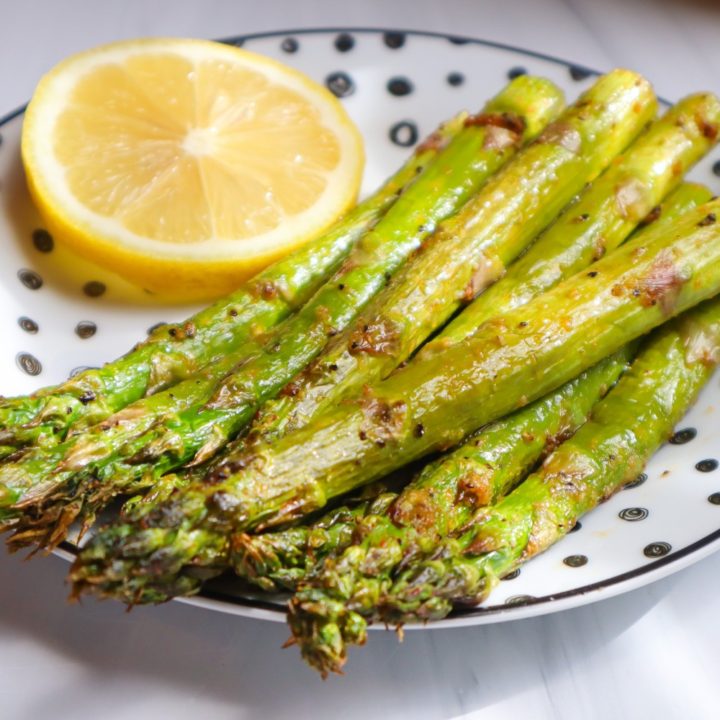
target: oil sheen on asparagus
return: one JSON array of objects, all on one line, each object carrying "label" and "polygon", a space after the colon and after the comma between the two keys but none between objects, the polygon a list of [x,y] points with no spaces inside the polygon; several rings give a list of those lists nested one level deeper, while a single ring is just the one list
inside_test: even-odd
[{"label": "oil sheen on asparagus", "polygon": [[231,468],[220,467],[203,483],[190,484],[146,516],[140,525],[119,524],[96,535],[81,555],[72,572],[81,589],[95,585],[101,592],[131,599],[141,595],[145,578],[178,573],[189,563],[201,568],[205,560],[222,552],[229,533],[252,527],[266,527],[291,520],[324,506],[328,500],[370,482],[429,453],[455,445],[474,430],[546,394],[637,337],[720,291],[720,227],[716,221],[720,201],[712,201],[687,214],[680,221],[650,232],[612,252],[588,272],[583,271],[520,308],[486,323],[472,338],[408,366],[352,402],[339,407],[299,431],[286,436],[262,453],[249,456]]},{"label": "oil sheen on asparagus", "polygon": [[[313,585],[321,584],[324,571],[320,564],[325,557],[342,552],[349,545],[361,545],[352,551],[351,561],[377,578],[380,573],[386,575],[421,547],[424,553],[430,544],[447,536],[466,521],[468,508],[494,502],[511,487],[516,478],[560,438],[570,435],[582,420],[582,402],[576,407],[576,396],[587,403],[598,376],[605,380],[605,390],[610,384],[613,360],[607,359],[591,370],[540,400],[483,430],[464,445],[426,467],[397,497],[385,488],[375,504],[369,502],[331,511],[314,524],[261,534],[237,533],[231,540],[231,563],[236,573],[265,589],[294,589],[306,576],[311,575]],[[647,219],[658,227],[672,222],[694,207],[710,200],[711,192],[701,185],[685,183]],[[336,585],[348,593],[353,584],[350,573]],[[381,529],[389,523],[393,525],[389,538]],[[333,560],[329,572],[339,572],[338,561]]]},{"label": "oil sheen on asparagus", "polygon": [[[61,500],[48,519],[55,524],[46,540],[42,540],[49,524],[45,511],[25,511],[30,526],[18,528],[13,541],[16,545],[37,540],[51,545],[61,538],[67,525],[83,507],[84,492],[74,493],[67,487],[87,476],[90,490],[100,487],[102,492],[133,490],[133,483],[140,480],[148,484],[165,472],[192,460],[197,464],[211,455],[250,420],[260,404],[275,393],[321,349],[330,337],[342,330],[383,286],[414,249],[435,230],[438,223],[453,214],[517,150],[524,138],[540,131],[560,110],[561,94],[551,82],[527,76],[513,81],[477,115],[466,118],[460,131],[404,192],[373,229],[362,237],[337,273],[297,312],[269,333],[260,352],[249,356],[225,377],[216,389],[214,369],[128,407],[89,432],[71,437],[66,444],[0,467],[0,480],[16,510],[36,505],[50,493]],[[111,478],[114,484],[108,488],[104,480]]]},{"label": "oil sheen on asparagus", "polygon": [[367,616],[396,624],[415,619],[427,620],[446,616],[455,604],[477,604],[487,595],[497,580],[554,543],[573,528],[579,517],[636,477],[690,406],[720,360],[720,300],[704,304],[658,332],[645,345],[628,373],[622,377],[614,390],[594,408],[591,420],[547,458],[541,469],[495,505],[478,511],[463,532],[403,569],[392,582],[375,584],[371,577],[353,587],[354,596],[330,600],[312,588],[302,589],[291,602],[289,617],[291,627],[305,659],[323,674],[340,670],[345,661],[346,643],[364,643]]},{"label": "oil sheen on asparagus", "polygon": [[[518,306],[568,277],[621,244],[638,224],[681,180],[683,175],[716,144],[717,134],[707,130],[720,125],[720,102],[711,94],[698,94],[680,101],[623,153],[533,245],[521,260],[508,267],[522,241],[493,243],[493,228],[488,226],[488,238],[480,256],[454,250],[436,258],[431,248],[418,263],[404,267],[387,290],[380,294],[364,314],[340,336],[274,400],[264,406],[250,433],[267,442],[290,430],[301,427],[315,415],[368,384],[387,376],[464,303],[482,293],[495,279],[504,275],[429,344],[429,348],[462,340],[488,318]],[[517,192],[517,206],[532,217],[534,212],[524,192]],[[518,236],[535,234],[538,223],[528,222],[515,229]]]},{"label": "oil sheen on asparagus", "polygon": [[27,396],[5,399],[0,402],[0,446],[4,456],[28,444],[52,444],[62,439],[70,428],[81,429],[98,422],[143,396],[156,392],[194,374],[202,367],[215,362],[238,349],[246,342],[268,330],[303,305],[322,283],[329,278],[345,258],[353,246],[378,220],[396,200],[399,194],[462,128],[467,115],[460,114],[438,129],[381,188],[353,209],[327,232],[264,270],[233,294],[203,310],[184,323],[160,326],[152,331],[149,338],[119,359],[100,368],[83,371],[61,385],[47,388]]}]

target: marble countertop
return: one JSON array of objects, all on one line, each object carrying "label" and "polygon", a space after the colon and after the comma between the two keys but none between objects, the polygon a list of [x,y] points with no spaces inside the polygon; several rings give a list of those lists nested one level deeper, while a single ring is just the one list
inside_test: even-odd
[{"label": "marble countertop", "polygon": [[[279,648],[288,635],[284,626],[218,614],[175,603],[126,613],[121,606],[84,600],[82,607],[66,603],[65,562],[52,556],[24,564],[19,558],[0,555],[0,714],[4,720],[56,720],[173,718],[364,719],[376,717],[434,720],[453,718],[684,719],[716,718],[720,636],[714,600],[720,593],[720,553],[658,583],[610,600],[554,615],[492,626],[407,633],[401,645],[393,633],[374,633],[368,646],[351,654],[347,676],[323,682],[297,660],[296,651]],[[720,5],[710,0],[370,0],[354,2],[270,0],[262,4],[245,0],[63,0],[5,0],[0,28],[0,115],[27,101],[41,73],[67,54],[102,42],[141,35],[222,36],[282,28],[356,26],[434,30],[481,37],[563,57],[601,69],[623,64],[646,74],[663,96],[673,99],[695,88],[720,92]]]}]

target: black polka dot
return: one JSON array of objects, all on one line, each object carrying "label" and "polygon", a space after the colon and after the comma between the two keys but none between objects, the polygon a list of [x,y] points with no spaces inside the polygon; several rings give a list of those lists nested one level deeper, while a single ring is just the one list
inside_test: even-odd
[{"label": "black polka dot", "polygon": [[469,43],[468,39],[462,37],[454,36],[449,38],[449,40],[452,44],[459,45],[463,45]]},{"label": "black polka dot", "polygon": [[617,513],[620,519],[630,522],[634,522],[643,520],[647,518],[649,514],[647,509],[640,507],[632,507],[630,508],[626,508]]},{"label": "black polka dot", "polygon": [[399,32],[386,32],[383,36],[383,40],[385,44],[388,48],[394,49],[398,49],[403,47],[405,43],[406,39],[406,34]]},{"label": "black polka dot", "polygon": [[655,542],[649,544],[644,548],[643,552],[646,557],[653,558],[657,558],[665,556],[670,552],[672,548],[670,544],[666,542]]},{"label": "black polka dot", "polygon": [[167,325],[167,323],[165,322],[158,322],[153,325],[147,329],[147,333],[148,335],[152,335],[155,331]]},{"label": "black polka dot", "polygon": [[592,75],[592,71],[586,68],[579,66],[571,66],[569,69],[569,73],[572,79],[576,81],[581,81],[586,79]]},{"label": "black polka dot", "polygon": [[81,321],[76,325],[75,332],[80,339],[86,339],[91,337],[95,335],[97,331],[97,327],[95,323],[91,321]]},{"label": "black polka dot", "polygon": [[720,505],[720,492],[717,492],[712,494],[708,497],[708,501],[712,504],[716,505]]},{"label": "black polka dot", "polygon": [[625,484],[622,488],[626,490],[635,488],[641,485],[647,481],[648,477],[646,473],[640,473],[636,479]]},{"label": "black polka dot", "polygon": [[16,362],[19,368],[28,375],[35,376],[39,375],[42,371],[42,366],[39,360],[29,353],[23,352],[16,355]]},{"label": "black polka dot", "polygon": [[581,567],[587,564],[588,560],[587,556],[581,554],[577,554],[568,556],[563,559],[563,563],[568,566],[574,568]]},{"label": "black polka dot", "polygon": [[402,121],[395,124],[390,128],[389,135],[392,142],[397,145],[403,147],[411,147],[417,142],[419,135],[417,126],[412,121]]},{"label": "black polka dot", "polygon": [[47,230],[40,228],[37,229],[32,232],[32,240],[35,247],[39,252],[48,253],[52,251],[54,247],[54,241],[52,236]]},{"label": "black polka dot", "polygon": [[389,80],[387,84],[387,90],[392,95],[398,97],[409,95],[413,90],[413,85],[407,78],[401,77],[394,77]]},{"label": "black polka dot", "polygon": [[526,68],[522,66],[515,66],[508,70],[507,75],[508,79],[512,80],[518,77],[529,74]]},{"label": "black polka dot", "polygon": [[697,429],[689,427],[679,430],[673,434],[669,441],[671,444],[680,445],[685,444],[689,442],[695,438],[697,434]]},{"label": "black polka dot", "polygon": [[459,72],[452,72],[447,75],[446,80],[448,84],[454,87],[460,86],[464,83],[465,79],[464,75]]},{"label": "black polka dot", "polygon": [[569,533],[573,533],[577,532],[582,529],[582,525],[580,521],[577,521],[573,527],[569,531]]},{"label": "black polka dot", "polygon": [[521,570],[522,569],[518,568],[513,571],[503,576],[501,579],[507,581],[513,580],[519,576],[521,572]]},{"label": "black polka dot", "polygon": [[26,269],[22,269],[18,271],[18,277],[23,285],[27,288],[33,290],[37,290],[41,288],[43,284],[43,281],[39,274],[32,270]]},{"label": "black polka dot", "polygon": [[353,80],[347,73],[341,72],[334,72],[327,76],[325,82],[326,86],[336,97],[341,98],[349,96],[353,94],[355,90],[355,86]]},{"label": "black polka dot", "polygon": [[84,294],[90,297],[94,298],[102,296],[106,291],[106,285],[99,281],[89,281],[83,286],[83,290]]},{"label": "black polka dot", "polygon": [[698,462],[694,467],[699,471],[705,473],[715,471],[719,465],[718,460],[714,459],[706,459]]},{"label": "black polka dot", "polygon": [[39,328],[38,324],[33,320],[27,317],[23,316],[18,319],[18,325],[25,331],[31,334],[35,334],[38,332]]},{"label": "black polka dot", "polygon": [[533,596],[524,594],[522,595],[518,595],[512,596],[506,599],[505,604],[508,605],[519,605],[527,603],[534,600],[536,598]]},{"label": "black polka dot", "polygon": [[285,53],[292,54],[298,51],[299,47],[298,41],[295,38],[289,37],[283,40],[281,44],[281,48]]},{"label": "black polka dot", "polygon": [[720,176],[720,159],[713,164],[712,169],[712,170],[715,175]]},{"label": "black polka dot", "polygon": [[342,33],[335,38],[334,44],[336,49],[340,52],[347,52],[353,49],[355,42],[354,37],[347,33]]}]

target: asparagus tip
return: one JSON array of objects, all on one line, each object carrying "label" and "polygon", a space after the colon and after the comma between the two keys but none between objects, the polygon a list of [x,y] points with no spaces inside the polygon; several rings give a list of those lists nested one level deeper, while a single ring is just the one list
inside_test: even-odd
[{"label": "asparagus tip", "polygon": [[347,644],[363,645],[367,638],[367,624],[364,618],[356,612],[349,610],[341,603],[321,596],[316,590],[300,591],[290,602],[288,609],[288,620],[293,636],[294,644],[298,644],[303,658],[326,679],[330,673],[343,674],[342,669],[347,659]]}]

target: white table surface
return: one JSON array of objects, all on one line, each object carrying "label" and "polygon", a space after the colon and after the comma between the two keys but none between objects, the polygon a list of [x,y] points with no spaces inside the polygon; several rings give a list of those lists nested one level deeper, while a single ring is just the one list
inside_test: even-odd
[{"label": "white table surface", "polygon": [[[352,652],[346,677],[322,682],[298,660],[296,651],[279,649],[288,634],[283,625],[252,621],[175,604],[126,612],[118,605],[85,601],[82,606],[66,604],[65,563],[54,556],[26,562],[0,554],[0,717],[4,720],[245,718],[290,719],[442,718],[701,719],[719,717],[720,633],[716,605],[720,592],[720,555],[713,556],[673,577],[627,595],[557,615],[486,627],[409,632],[401,646],[392,633],[373,633],[368,647]],[[432,30],[477,36],[549,53],[602,69],[622,64],[647,74],[661,94],[671,99],[700,88],[720,92],[720,3],[709,0],[278,0],[119,0],[0,0],[0,115],[26,101],[41,74],[68,53],[115,39],[144,35],[217,37],[273,29],[330,26],[365,26]]]}]

